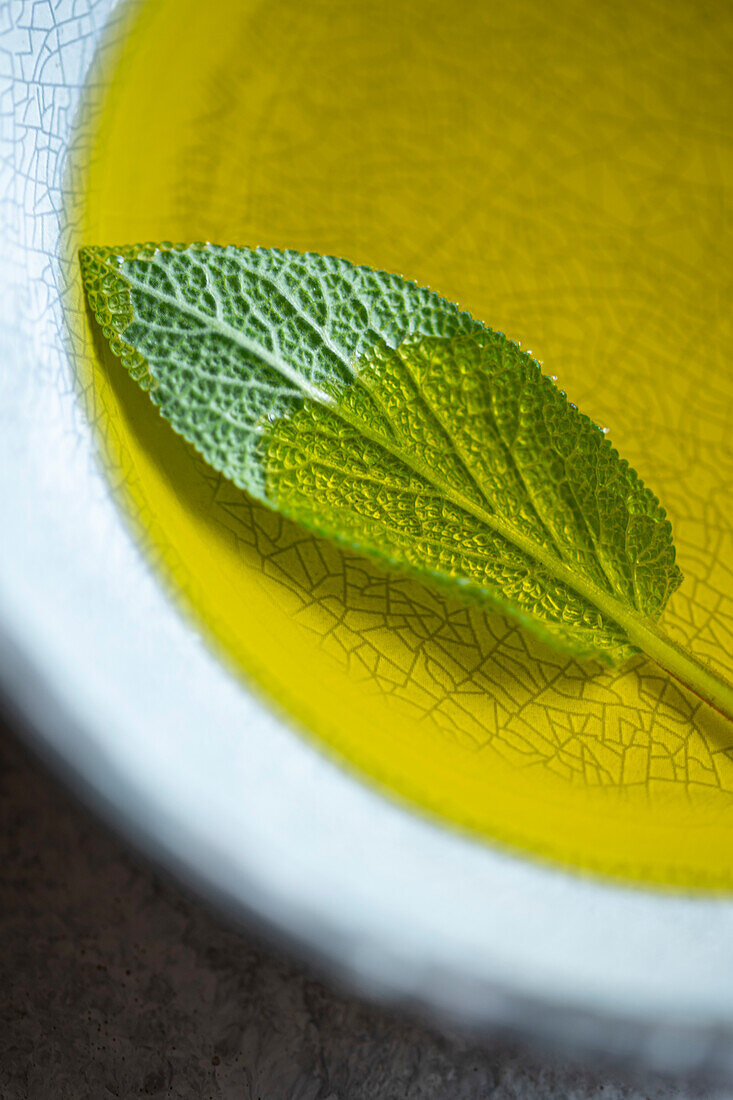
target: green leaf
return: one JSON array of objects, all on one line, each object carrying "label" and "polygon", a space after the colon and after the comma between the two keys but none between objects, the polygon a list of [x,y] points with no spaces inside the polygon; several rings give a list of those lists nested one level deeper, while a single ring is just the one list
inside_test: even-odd
[{"label": "green leaf", "polygon": [[[461,596],[493,605],[572,653],[614,661],[634,651],[624,631],[601,610],[590,589],[613,593],[644,614],[657,616],[682,576],[675,565],[670,525],[657,501],[611,447],[601,430],[572,406],[532,359],[499,334],[486,331],[452,338],[409,336],[394,350],[382,345],[359,365],[357,376],[334,407],[309,399],[295,416],[279,419],[263,437],[266,501],[303,525]],[[587,581],[583,595],[569,583],[580,575]]]},{"label": "green leaf", "polygon": [[401,278],[330,257],[274,250],[162,245],[84,249],[80,256],[88,300],[111,346],[171,423],[216,469],[262,501],[314,531],[463,598],[502,610],[567,652],[613,663],[643,649],[705,698],[711,699],[713,674],[665,637],[655,623],[680,580],[669,523],[658,501],[591,420],[578,410],[519,346],[431,292]]},{"label": "green leaf", "polygon": [[262,496],[261,471],[256,452],[263,421],[291,415],[306,397],[322,400],[328,390],[351,383],[357,360],[383,339],[394,347],[410,332],[446,336],[483,329],[481,325],[438,296],[394,276],[353,265],[343,260],[260,249],[254,250],[195,245],[187,248],[151,244],[117,249],[81,249],[81,263],[89,302],[114,352],[160,407],[161,414],[215,467],[241,487]]}]

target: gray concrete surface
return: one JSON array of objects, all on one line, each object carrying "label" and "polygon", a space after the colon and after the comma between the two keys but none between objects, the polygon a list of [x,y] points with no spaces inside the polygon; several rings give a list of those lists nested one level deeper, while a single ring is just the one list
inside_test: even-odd
[{"label": "gray concrete surface", "polygon": [[201,904],[152,871],[75,804],[3,728],[0,721],[0,1100],[127,1100],[147,1096],[202,1100],[599,1100],[718,1100],[733,1092],[650,1078],[634,1080],[549,1058],[505,1040],[481,1043],[419,1026],[330,989],[298,967],[224,925]]}]

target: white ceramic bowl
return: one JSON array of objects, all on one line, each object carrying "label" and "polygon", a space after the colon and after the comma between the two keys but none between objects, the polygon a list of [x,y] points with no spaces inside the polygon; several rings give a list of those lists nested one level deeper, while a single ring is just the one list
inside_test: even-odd
[{"label": "white ceramic bowl", "polygon": [[0,184],[0,675],[5,689],[43,747],[93,800],[100,814],[124,829],[138,844],[209,896],[266,927],[362,990],[383,999],[417,1003],[440,1017],[481,1027],[503,1024],[565,1044],[617,1052],[668,1069],[701,1067],[733,1075],[733,901],[678,896],[604,884],[511,857],[411,815],[330,763],[226,671],[167,597],[130,535],[96,460],[93,434],[80,409],[65,344],[59,242],[64,231],[63,176],[65,150],[95,48],[114,6],[113,0],[7,1],[0,5],[2,150]]}]

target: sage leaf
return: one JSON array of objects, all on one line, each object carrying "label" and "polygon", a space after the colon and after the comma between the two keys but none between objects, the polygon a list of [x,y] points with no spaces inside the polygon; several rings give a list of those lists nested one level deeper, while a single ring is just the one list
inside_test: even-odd
[{"label": "sage leaf", "polygon": [[167,244],[81,249],[82,274],[90,306],[112,348],[177,432],[193,444],[210,464],[247,492],[311,530],[457,596],[507,613],[566,653],[614,664],[642,650],[712,705],[733,714],[733,688],[663,633],[656,622],[682,578],[664,508],[594,423],[574,406],[521,347],[441,297],[406,280],[332,257],[275,250]]}]

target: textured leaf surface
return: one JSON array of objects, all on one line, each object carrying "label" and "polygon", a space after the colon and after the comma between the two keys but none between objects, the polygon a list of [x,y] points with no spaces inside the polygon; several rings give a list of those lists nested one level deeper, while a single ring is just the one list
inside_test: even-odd
[{"label": "textured leaf surface", "polygon": [[324,397],[326,390],[352,381],[356,360],[383,339],[394,347],[409,333],[449,335],[483,328],[454,305],[403,279],[336,259],[288,252],[197,246],[182,249],[151,244],[120,249],[82,249],[84,281],[91,306],[113,350],[146,389],[172,426],[194,444],[211,464],[246,490],[255,491],[262,478],[253,450],[262,431],[262,420],[291,415],[306,396]]},{"label": "textured leaf surface", "polygon": [[623,622],[657,617],[680,580],[668,520],[655,497],[614,450],[601,430],[577,410],[517,345],[434,294],[400,278],[328,257],[210,246],[83,249],[82,264],[89,301],[113,348],[174,426],[217,468],[241,487],[315,531],[464,597],[500,608],[570,652],[615,661],[635,651]]}]

